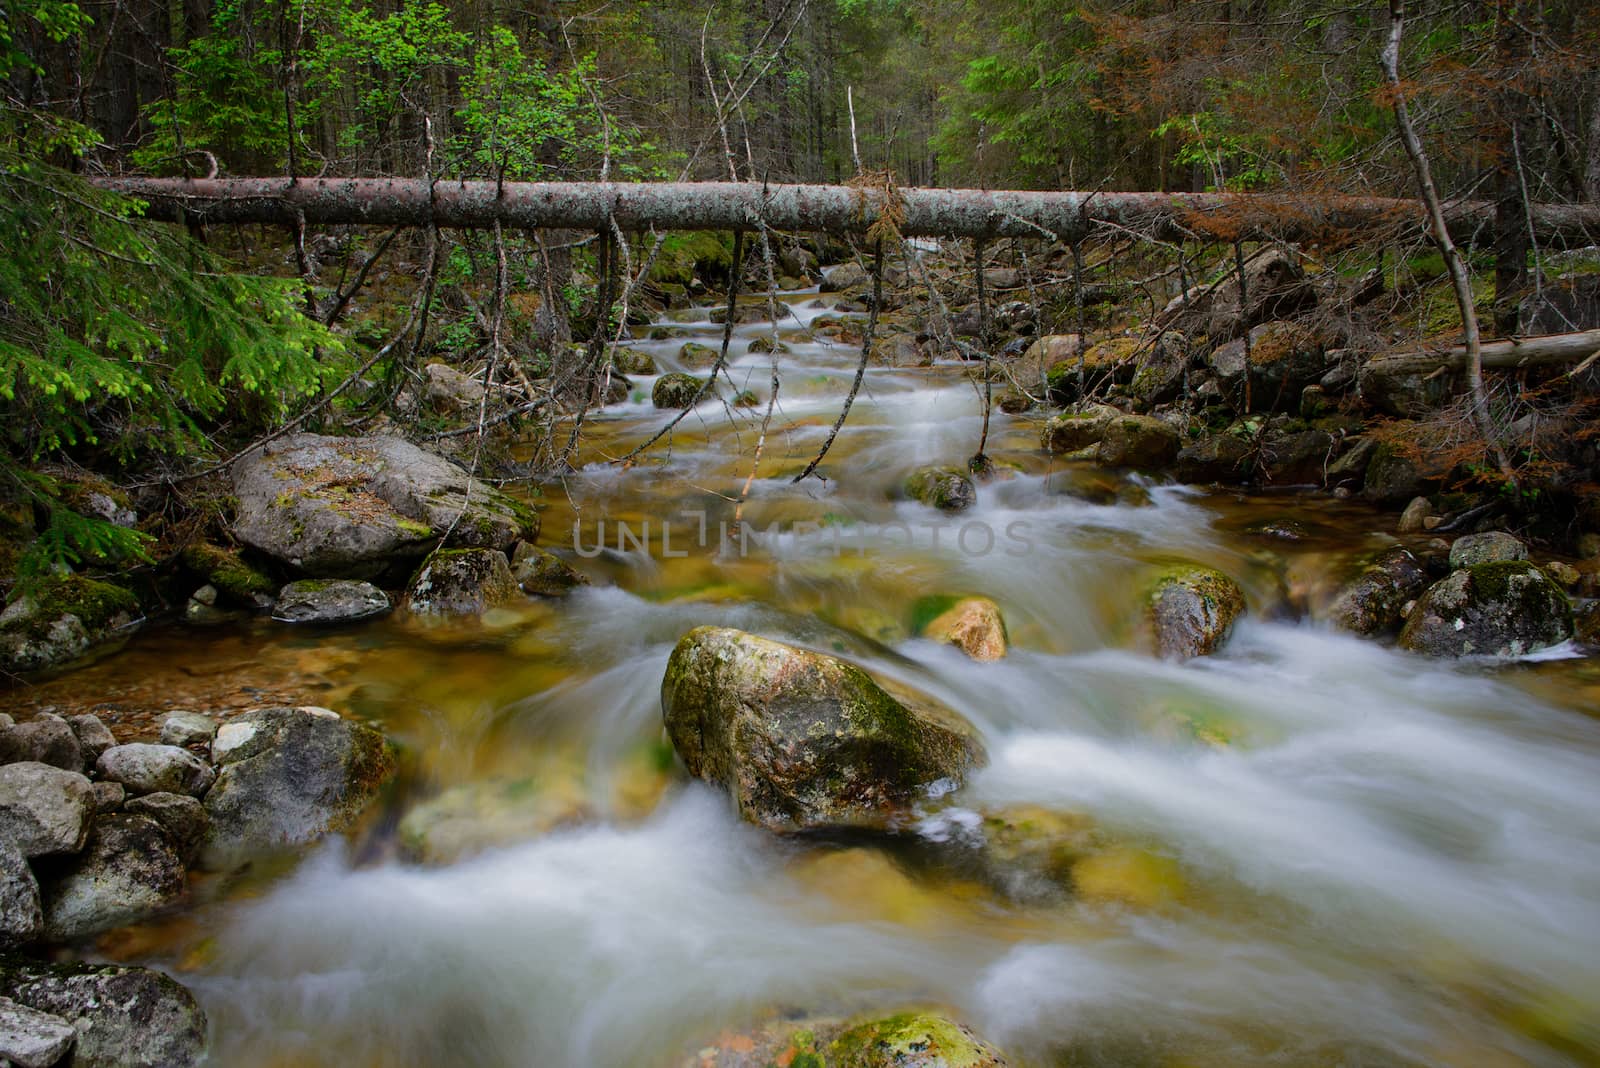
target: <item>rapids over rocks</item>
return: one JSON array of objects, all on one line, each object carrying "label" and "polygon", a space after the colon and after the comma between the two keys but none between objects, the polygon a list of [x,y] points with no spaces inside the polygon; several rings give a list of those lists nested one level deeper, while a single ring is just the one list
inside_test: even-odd
[{"label": "rapids over rocks", "polygon": [[[636,466],[611,465],[669,417],[650,401],[657,376],[681,371],[680,347],[720,337],[706,310],[671,315],[661,338],[631,344],[654,357],[656,375],[633,375],[629,400],[595,414],[575,475],[542,488],[540,540],[593,580],[565,598],[489,610],[480,627],[421,626],[396,618],[320,632],[260,620],[212,630],[152,629],[117,656],[54,683],[133,705],[219,709],[290,700],[369,718],[399,745],[404,772],[362,834],[330,841],[296,863],[201,883],[191,913],[117,934],[101,948],[118,960],[168,969],[194,992],[211,1020],[211,1063],[238,1068],[281,1066],[614,1066],[698,1064],[707,1047],[780,1016],[842,1018],[936,1005],[1018,1063],[1127,1066],[1595,1064],[1600,1056],[1600,670],[1560,649],[1510,664],[1417,657],[1302,618],[1306,590],[1354,554],[1390,545],[1393,518],[1323,494],[1211,492],[1063,461],[1039,451],[1039,418],[995,414],[989,451],[999,470],[964,511],[946,513],[905,497],[900,485],[920,465],[961,466],[979,439],[981,398],[959,366],[873,367],[819,479],[791,483],[820,445],[854,373],[858,346],[806,340],[798,330],[822,312],[811,291],[784,295],[782,387],[740,524],[733,521],[770,388],[770,356],[745,351],[766,324],[735,327],[730,374],[759,404],[731,409],[712,396]],[[969,720],[988,755],[959,790],[931,789],[881,830],[775,835],[737,819],[726,795],[687,777],[662,737],[661,682],[681,636],[703,625],[735,628],[853,661],[884,685],[923,693]],[[1140,638],[1141,591],[1164,567],[1212,566],[1242,586],[1247,609],[1218,653],[1182,661],[1155,657]],[[968,594],[988,598],[1004,612],[1005,654],[981,661],[923,634],[929,619]]]}]

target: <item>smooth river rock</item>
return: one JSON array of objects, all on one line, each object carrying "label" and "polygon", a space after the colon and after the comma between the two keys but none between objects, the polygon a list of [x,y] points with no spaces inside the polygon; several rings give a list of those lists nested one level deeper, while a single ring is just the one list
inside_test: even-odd
[{"label": "smooth river rock", "polygon": [[1146,602],[1144,624],[1153,647],[1162,657],[1179,660],[1213,653],[1227,640],[1236,619],[1246,610],[1243,591],[1233,579],[1213,568],[1187,565],[1169,569],[1158,574],[1150,584]]},{"label": "smooth river rock", "polygon": [[75,772],[83,771],[85,763],[81,745],[71,725],[62,717],[48,713],[42,713],[26,722],[0,727],[0,764],[23,762],[36,762]]},{"label": "smooth river rock", "polygon": [[1465,535],[1455,540],[1450,547],[1449,564],[1452,569],[1467,568],[1481,563],[1520,561],[1528,559],[1528,549],[1524,543],[1508,533],[1496,531]]},{"label": "smooth river rock", "polygon": [[258,856],[298,847],[351,825],[397,770],[393,748],[379,732],[321,709],[270,708],[254,710],[220,728],[211,753],[219,768],[217,780],[204,799],[209,822],[201,860],[203,867],[226,870]]},{"label": "smooth river rock", "polygon": [[42,1012],[0,996],[0,1061],[21,1068],[47,1068],[60,1063],[77,1038],[77,1032],[66,1020],[54,1014]]},{"label": "smooth river rock", "polygon": [[92,786],[85,776],[36,762],[26,762],[0,766],[0,837],[11,841],[25,857],[76,852],[83,847],[94,808]]},{"label": "smooth river rock", "polygon": [[915,607],[919,615],[928,617],[925,623],[918,620],[916,630],[930,640],[955,646],[975,661],[991,661],[1003,658],[1007,651],[1007,637],[1004,622],[998,604],[986,597],[971,596],[959,598],[926,598]]},{"label": "smooth river rock", "polygon": [[279,622],[295,624],[331,624],[359,622],[387,614],[392,606],[389,597],[383,590],[365,581],[342,579],[312,580],[291,582],[281,589],[273,609],[272,618]]},{"label": "smooth river rock", "polygon": [[102,779],[122,784],[129,795],[169,792],[202,797],[216,779],[213,770],[196,755],[179,746],[147,743],[132,743],[112,747],[104,752],[96,762],[95,771]]},{"label": "smooth river rock", "polygon": [[905,496],[945,512],[953,513],[965,510],[976,502],[976,491],[972,480],[956,468],[930,466],[918,469],[905,477],[901,487]]},{"label": "smooth river rock", "polygon": [[860,668],[846,661],[728,628],[699,627],[682,637],[669,660],[661,691],[664,720],[670,740],[691,774],[728,789],[742,818],[775,831],[845,825],[870,826],[927,793],[930,787],[960,785],[968,770],[985,759],[973,727],[955,713],[924,699],[892,697]]}]

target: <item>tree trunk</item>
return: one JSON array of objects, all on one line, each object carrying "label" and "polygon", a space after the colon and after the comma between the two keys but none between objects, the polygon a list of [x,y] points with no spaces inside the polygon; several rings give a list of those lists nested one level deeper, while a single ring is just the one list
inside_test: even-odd
[{"label": "tree trunk", "polygon": [[[150,219],[207,223],[252,222],[293,226],[298,216],[309,224],[434,225],[445,228],[490,228],[496,222],[517,229],[610,229],[612,218],[624,230],[753,230],[760,221],[775,229],[864,235],[878,218],[878,195],[854,187],[749,183],[505,183],[498,197],[496,183],[443,181],[432,187],[415,179],[302,179],[292,185],[282,178],[192,179],[102,178],[95,183],[147,202]],[[905,220],[898,228],[903,235],[977,238],[1054,236],[1069,243],[1087,236],[1103,222],[1176,242],[1216,227],[1245,240],[1274,238],[1315,242],[1332,237],[1348,239],[1351,230],[1396,230],[1424,224],[1423,211],[1414,200],[1352,197],[1295,197],[1271,194],[1047,192],[905,188],[897,191],[904,198]],[[1588,233],[1600,231],[1600,206],[1543,204],[1529,210],[1540,239],[1589,243]],[[1442,224],[1461,243],[1492,241],[1495,205],[1488,202],[1461,202],[1442,208]]]},{"label": "tree trunk", "polygon": [[[1509,369],[1527,366],[1576,363],[1600,352],[1600,330],[1587,331],[1485,342],[1479,346],[1482,367]],[[1429,373],[1441,369],[1454,371],[1465,368],[1468,357],[1467,346],[1461,345],[1438,351],[1418,351],[1380,355],[1365,363],[1365,371],[1387,374]]]}]

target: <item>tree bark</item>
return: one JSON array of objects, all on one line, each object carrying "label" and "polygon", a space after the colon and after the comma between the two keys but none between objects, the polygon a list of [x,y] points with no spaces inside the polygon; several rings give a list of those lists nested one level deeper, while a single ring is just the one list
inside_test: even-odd
[{"label": "tree bark", "polygon": [[[207,223],[252,222],[293,226],[298,215],[309,224],[434,225],[444,228],[491,228],[496,221],[515,229],[610,229],[612,218],[624,230],[753,230],[762,222],[774,229],[865,235],[879,215],[872,193],[848,186],[747,183],[504,183],[502,196],[495,182],[440,181],[431,190],[425,180],[392,178],[302,179],[292,185],[282,178],[186,179],[100,178],[95,183],[146,202],[150,219]],[[1349,240],[1352,230],[1395,230],[1423,225],[1423,211],[1415,200],[1359,197],[1296,197],[1272,194],[1115,192],[1043,192],[904,188],[906,219],[898,228],[903,235],[979,238],[1055,236],[1069,243],[1089,235],[1099,223],[1109,223],[1166,240],[1180,240],[1213,230],[1251,240],[1272,237],[1296,241]],[[1590,244],[1600,232],[1600,205],[1534,205],[1530,213],[1542,241]],[[1474,201],[1441,208],[1449,233],[1462,244],[1493,241],[1494,203]]]},{"label": "tree bark", "polygon": [[[1588,331],[1484,342],[1479,347],[1482,367],[1508,369],[1526,366],[1576,363],[1600,351],[1600,330]],[[1387,374],[1428,373],[1439,369],[1458,370],[1465,368],[1468,358],[1467,346],[1461,345],[1437,351],[1416,351],[1383,355],[1372,358],[1365,365],[1365,371]]]}]

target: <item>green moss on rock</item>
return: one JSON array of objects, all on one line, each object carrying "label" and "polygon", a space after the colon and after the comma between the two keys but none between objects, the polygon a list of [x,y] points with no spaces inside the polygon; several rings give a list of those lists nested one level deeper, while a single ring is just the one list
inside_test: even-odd
[{"label": "green moss on rock", "polygon": [[964,1027],[941,1015],[924,1012],[906,1012],[855,1024],[834,1039],[828,1046],[827,1057],[830,1068],[998,1068],[1006,1063],[1002,1055]]}]

